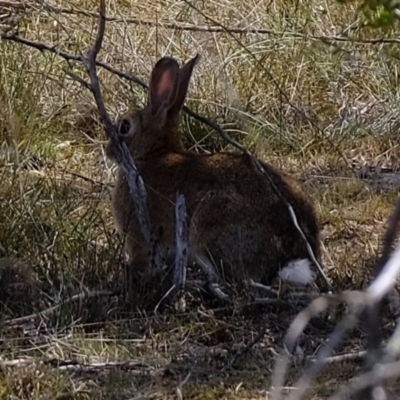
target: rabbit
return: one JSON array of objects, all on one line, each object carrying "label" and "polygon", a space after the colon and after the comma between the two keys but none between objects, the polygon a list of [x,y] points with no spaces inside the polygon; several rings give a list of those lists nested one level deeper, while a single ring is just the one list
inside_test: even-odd
[{"label": "rabbit", "polygon": [[[183,194],[186,202],[188,235],[188,257],[203,269],[210,281],[236,282],[251,279],[263,283],[269,283],[278,276],[285,280],[305,285],[314,281],[316,269],[310,258],[306,245],[292,220],[288,208],[277,195],[267,177],[257,168],[252,157],[241,153],[221,152],[213,154],[202,154],[186,150],[182,142],[179,130],[179,116],[184,103],[193,70],[199,58],[199,54],[181,67],[174,58],[163,57],[155,65],[151,74],[148,104],[143,109],[128,112],[117,119],[119,139],[125,142],[134,159],[147,190],[149,214],[155,236],[166,257],[174,256],[175,240],[175,202],[177,193]],[[143,274],[149,263],[150,251],[143,237],[135,215],[135,208],[123,170],[119,169],[112,199],[112,211],[118,231],[125,236],[126,249],[135,273]],[[263,162],[259,161],[276,186],[292,207],[317,260],[320,256],[319,228],[315,211],[310,199],[302,190],[298,183],[285,173]],[[107,157],[116,162],[114,145],[109,141],[106,148]]]}]

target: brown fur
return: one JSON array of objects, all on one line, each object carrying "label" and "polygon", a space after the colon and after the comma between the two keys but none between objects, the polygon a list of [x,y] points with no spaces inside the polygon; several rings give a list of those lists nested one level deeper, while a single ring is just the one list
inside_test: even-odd
[{"label": "brown fur", "polygon": [[[148,197],[148,208],[154,232],[162,249],[173,254],[175,243],[175,224],[174,203],[178,192],[184,195],[187,209],[189,234],[189,255],[201,265],[213,280],[213,265],[219,275],[227,279],[241,280],[247,278],[268,283],[288,261],[309,257],[306,247],[292,221],[287,208],[277,196],[268,180],[257,168],[248,155],[229,153],[219,153],[208,155],[188,151],[183,147],[178,127],[178,116],[186,94],[192,70],[198,58],[193,59],[180,69],[176,61],[170,58],[163,58],[154,66],[150,86],[150,97],[148,106],[139,112],[130,112],[119,119],[120,134],[134,157],[147,189]],[[133,268],[141,273],[148,264],[149,250],[146,245],[135,216],[134,206],[124,174],[120,169],[112,203],[113,214],[119,231],[126,235],[127,252],[131,257]],[[318,259],[320,251],[318,225],[312,204],[296,182],[282,172],[267,164],[261,163],[292,207]],[[108,157],[115,159],[113,145],[109,142],[106,149]]]}]

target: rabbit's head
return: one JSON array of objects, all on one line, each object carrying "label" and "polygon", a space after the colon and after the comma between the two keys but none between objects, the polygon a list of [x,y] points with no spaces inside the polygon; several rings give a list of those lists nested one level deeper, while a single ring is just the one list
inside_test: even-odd
[{"label": "rabbit's head", "polygon": [[[176,60],[168,57],[161,58],[153,68],[149,88],[149,97],[147,106],[139,111],[130,111],[118,118],[117,123],[119,139],[124,140],[134,158],[144,157],[150,153],[161,151],[174,151],[183,149],[178,129],[179,121],[178,117],[184,103],[193,69],[199,59],[199,54],[180,68]],[[115,160],[114,151],[111,141],[109,141],[106,151],[109,158]]]}]

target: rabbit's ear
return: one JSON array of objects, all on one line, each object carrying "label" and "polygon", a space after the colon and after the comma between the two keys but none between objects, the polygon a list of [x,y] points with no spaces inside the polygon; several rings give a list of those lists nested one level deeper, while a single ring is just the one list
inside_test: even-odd
[{"label": "rabbit's ear", "polygon": [[175,99],[173,107],[171,110],[171,114],[178,114],[182,108],[186,97],[191,76],[194,68],[200,59],[200,54],[197,54],[194,58],[189,61],[180,69],[179,74],[179,83],[177,95]]},{"label": "rabbit's ear", "polygon": [[150,84],[150,105],[153,116],[161,114],[159,113],[166,113],[174,104],[178,92],[179,74],[179,66],[176,60],[168,57],[164,57],[159,60],[154,67],[152,72]]}]

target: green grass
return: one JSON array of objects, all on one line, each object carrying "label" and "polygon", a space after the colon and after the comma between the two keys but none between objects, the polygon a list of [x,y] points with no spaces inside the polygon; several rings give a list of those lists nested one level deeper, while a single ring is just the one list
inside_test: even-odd
[{"label": "green grass", "polygon": [[[274,352],[282,345],[282,337],[296,310],[278,310],[271,306],[244,317],[241,308],[221,312],[212,310],[192,295],[187,295],[184,315],[167,310],[155,316],[144,313],[128,314],[118,296],[62,303],[73,295],[108,285],[111,289],[123,279],[123,252],[110,215],[110,194],[116,170],[105,158],[104,147],[106,137],[99,123],[90,93],[64,74],[68,64],[57,56],[5,41],[0,41],[0,282],[7,290],[0,294],[3,321],[63,303],[57,310],[19,328],[4,324],[0,339],[1,360],[32,358],[28,366],[5,366],[0,373],[0,399],[95,399],[176,398],[176,390],[190,371],[191,376],[181,390],[186,399],[227,399],[262,398],[269,384]],[[355,8],[316,0],[309,2],[265,2],[228,0],[195,4],[205,15],[229,28],[268,29],[270,33],[240,33],[172,29],[165,24],[206,28],[214,23],[183,2],[171,0],[161,2],[112,0],[108,2],[108,14],[123,19],[107,23],[105,42],[99,58],[116,68],[139,77],[147,82],[152,66],[161,55],[171,55],[183,62],[200,52],[202,56],[189,91],[187,106],[214,120],[258,156],[300,178],[315,202],[322,231],[324,267],[336,290],[362,288],[369,282],[371,267],[378,253],[386,223],[398,196],[396,186],[377,186],[383,175],[368,183],[356,175],[354,170],[363,166],[397,167],[400,157],[398,142],[399,93],[398,44],[361,43],[381,33],[369,28],[357,28]],[[58,47],[75,55],[88,50],[94,40],[97,20],[81,13],[49,12],[35,6],[11,15],[19,19],[19,35]],[[100,69],[104,99],[111,115],[115,116],[131,105],[143,105],[146,99],[144,90]],[[186,116],[181,121],[187,147],[203,152],[231,149],[212,129]],[[125,372],[123,367],[84,373],[59,370],[44,362],[53,359],[70,359],[85,363],[143,360],[143,364]],[[323,398],[359,368],[354,362],[332,368],[317,383],[310,398]],[[231,356],[256,334],[263,320],[272,321],[265,338],[230,371],[221,370]],[[53,1],[54,6],[96,11],[97,1]],[[312,355],[323,336],[308,335],[301,345]],[[359,42],[317,39],[337,36],[351,25],[348,35]],[[71,64],[74,73],[87,78],[80,64]],[[387,29],[384,37],[396,37],[395,29]],[[357,336],[343,348],[347,351],[359,340]],[[139,23],[158,20],[160,27]],[[130,18],[140,20],[137,24],[123,21]]]}]

